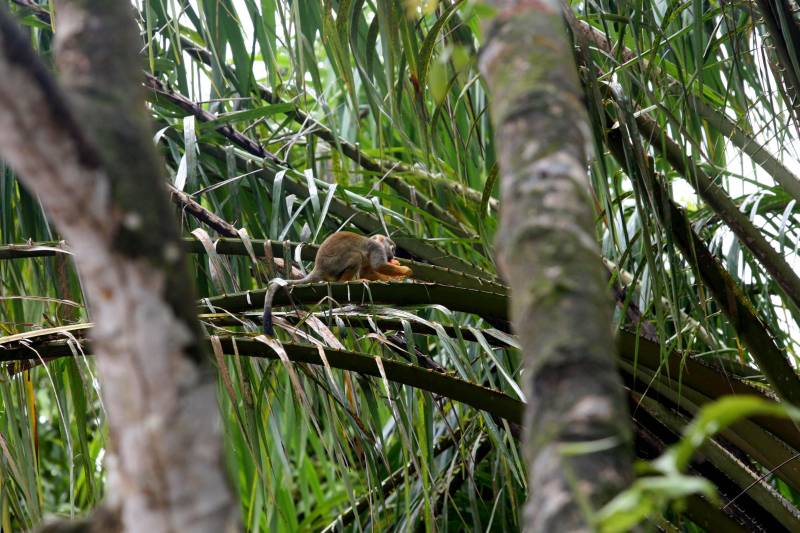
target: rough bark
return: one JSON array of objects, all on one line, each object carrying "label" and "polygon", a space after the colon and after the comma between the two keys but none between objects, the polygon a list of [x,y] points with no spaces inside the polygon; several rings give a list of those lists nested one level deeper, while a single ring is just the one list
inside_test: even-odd
[{"label": "rough bark", "polygon": [[103,390],[114,392],[104,397],[111,437],[107,460],[109,494],[106,506],[119,514],[122,531],[226,531],[236,522],[234,503],[222,469],[214,380],[206,359],[179,236],[161,177],[165,172],[151,141],[141,85],[140,45],[129,3],[103,0],[65,0],[57,3],[57,62],[64,79],[62,86],[53,81],[5,10],[0,10],[0,153],[39,200],[73,249],[94,322],[93,338]]},{"label": "rough bark", "polygon": [[495,0],[497,15],[490,25],[481,59],[481,70],[488,85],[501,170],[501,219],[497,239],[498,262],[511,287],[511,317],[525,356],[524,382],[528,401],[524,421],[529,494],[524,520],[526,531],[592,531],[591,513],[617,494],[632,478],[631,430],[621,380],[615,368],[611,320],[611,305],[594,230],[594,219],[586,167],[590,132],[574,61],[557,0]]}]

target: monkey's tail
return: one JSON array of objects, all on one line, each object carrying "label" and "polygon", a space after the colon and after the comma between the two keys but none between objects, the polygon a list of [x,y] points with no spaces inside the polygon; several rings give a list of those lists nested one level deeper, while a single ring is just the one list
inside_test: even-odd
[{"label": "monkey's tail", "polygon": [[274,331],[272,317],[272,302],[275,294],[280,286],[275,280],[271,280],[268,286],[268,289],[265,295],[264,310],[263,309],[262,321],[263,333],[269,336],[274,336]]},{"label": "monkey's tail", "polygon": [[262,325],[264,334],[270,336],[274,336],[274,332],[272,316],[272,303],[275,295],[279,289],[283,286],[287,287],[304,283],[312,282],[317,280],[315,273],[313,271],[302,279],[282,281],[279,277],[270,281],[265,295],[263,315],[262,316]]}]

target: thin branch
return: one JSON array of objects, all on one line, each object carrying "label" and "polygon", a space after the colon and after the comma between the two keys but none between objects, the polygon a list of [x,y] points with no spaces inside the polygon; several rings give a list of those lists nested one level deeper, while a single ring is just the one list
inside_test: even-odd
[{"label": "thin branch", "polygon": [[239,234],[234,226],[215,214],[203,207],[187,194],[168,184],[168,189],[172,199],[182,210],[189,213],[202,223],[204,223],[215,230],[221,235],[239,240]]},{"label": "thin branch", "polygon": [[[392,232],[392,237],[399,248],[406,251],[413,257],[424,260],[434,265],[450,269],[491,281],[497,277],[487,272],[474,263],[470,263],[443,250],[434,244],[430,240]],[[384,227],[381,221],[375,216],[364,210],[355,208],[347,201],[334,196],[329,207],[329,212],[338,219],[347,221],[366,233],[384,233]],[[287,193],[308,199],[310,193],[307,185],[296,179],[291,173],[287,173],[282,184]],[[227,155],[225,151],[215,146],[201,143],[200,147],[201,151],[223,162],[227,161]],[[265,166],[263,159],[256,162],[263,165],[262,169],[254,175],[268,183],[270,188],[276,173]],[[251,161],[240,154],[234,153],[237,169],[242,172],[250,172],[254,169]],[[350,199],[348,194],[344,199]]]},{"label": "thin branch", "polygon": [[[482,193],[451,180],[439,178],[421,169],[398,162],[383,161],[371,158],[365,154],[355,145],[337,135],[323,124],[297,108],[294,108],[285,112],[294,122],[302,126],[304,131],[321,139],[331,147],[337,149],[344,155],[366,170],[382,175],[387,175],[385,181],[403,195],[406,200],[411,201],[415,193],[419,198],[419,192],[413,193],[407,185],[398,178],[394,178],[391,174],[396,173],[416,175],[442,186],[449,188],[456,194],[469,198],[473,202],[480,203],[482,199]],[[212,62],[211,52],[185,37],[181,37],[181,45],[183,50],[203,63],[210,66]],[[264,100],[274,105],[287,103],[277,96],[267,87],[262,84],[257,84],[257,94]],[[497,209],[498,203],[496,199],[491,198],[489,204],[492,209]],[[445,219],[458,223],[449,213],[443,212]],[[426,205],[438,206],[425,197],[422,202]]]},{"label": "thin branch", "polygon": [[[153,92],[157,97],[163,98],[196,118],[202,122],[212,122],[216,120],[216,116],[184,96],[168,87],[149,73],[145,73],[145,86]],[[236,145],[254,156],[268,160],[284,168],[289,168],[288,162],[282,160],[272,153],[263,148],[260,144],[239,132],[229,125],[225,124],[215,127],[216,131]]]},{"label": "thin branch", "polygon": [[[687,216],[669,197],[660,180],[654,173],[652,161],[645,161],[641,166],[628,160],[622,135],[619,129],[607,132],[606,140],[612,154],[621,166],[635,179],[643,179],[654,191],[651,198],[657,215],[665,229],[670,232],[686,260],[709,289],[714,299],[749,349],[760,368],[776,391],[785,399],[795,405],[800,405],[800,380],[788,361],[786,355],[777,345],[767,326],[760,319],[751,303],[737,286],[729,274],[720,264],[694,230]],[[647,174],[639,178],[640,166]],[[609,123],[613,123],[613,117],[608,116]]]},{"label": "thin branch", "polygon": [[51,18],[49,12],[48,12],[40,6],[36,4],[31,0],[11,0],[13,3],[30,10],[40,21],[45,23],[49,25],[51,22]]},{"label": "thin branch", "polygon": [[[668,352],[665,359],[659,344],[651,341],[634,332],[622,330],[617,335],[617,351],[619,360],[623,363],[623,371],[636,368],[637,378],[646,387],[651,381],[653,375],[663,375],[670,380],[679,380],[683,386],[695,391],[700,391],[706,397],[712,400],[731,394],[758,396],[768,401],[775,401],[774,397],[746,381],[689,354],[675,351]],[[54,357],[71,355],[71,351],[62,344],[76,338],[84,347],[93,323],[82,323],[17,334],[0,338],[0,361],[15,361],[38,360],[37,353],[52,351]],[[762,428],[781,440],[789,447],[800,450],[800,435],[791,419],[770,417],[757,417],[754,421]],[[430,332],[419,330],[423,334],[436,334]],[[201,315],[202,319],[213,315]],[[647,370],[647,374],[643,375],[639,372]]]},{"label": "thin branch", "polygon": [[711,208],[724,222],[738,238],[741,243],[753,254],[796,306],[800,308],[800,278],[784,256],[773,248],[747,215],[741,212],[726,192],[716,185],[713,179],[702,170],[686,155],[679,145],[660,128],[653,119],[643,113],[638,113],[635,119],[641,134],[671,166],[685,178]]},{"label": "thin branch", "polygon": [[786,0],[755,0],[768,32],[772,39],[772,44],[782,68],[773,70],[784,84],[786,103],[791,111],[797,128],[800,134],[800,63],[800,25]]},{"label": "thin branch", "polygon": [[712,127],[731,140],[731,142],[745,153],[758,165],[767,172],[788,195],[800,202],[800,178],[790,170],[780,161],[763,145],[759,143],[725,115],[712,108],[696,97],[689,95],[690,106],[696,110]]},{"label": "thin branch", "polygon": [[[409,203],[416,204],[421,210],[426,211],[449,226],[451,231],[456,235],[462,238],[477,240],[477,236],[465,229],[457,219],[419,191],[414,191],[402,180],[393,176],[392,171],[388,170],[380,178],[401,194]],[[154,92],[158,97],[162,97],[204,122],[214,121],[217,117],[182,95],[170,89],[150,74],[146,74],[146,86]],[[229,125],[223,125],[216,128],[218,132],[235,144],[254,156],[265,158],[283,167],[288,167],[288,163],[278,159],[275,155],[265,151],[259,144],[240,133]],[[382,171],[381,167],[376,167],[378,171]]]},{"label": "thin branch", "polygon": [[[734,145],[750,156],[754,162],[760,166],[789,194],[800,202],[800,179],[776,158],[772,155],[768,149],[738,127],[723,113],[703,103],[700,98],[689,94],[689,104],[695,109],[715,128],[724,135],[730,138]],[[662,83],[665,78],[669,84],[677,81],[657,66],[640,57],[628,48],[611,42],[601,31],[586,22],[577,19],[571,9],[567,7],[564,15],[577,39],[584,39],[612,57],[619,51],[623,63],[638,62],[642,64],[641,71],[649,76],[652,81],[657,81],[656,76],[660,76],[658,83]]]}]

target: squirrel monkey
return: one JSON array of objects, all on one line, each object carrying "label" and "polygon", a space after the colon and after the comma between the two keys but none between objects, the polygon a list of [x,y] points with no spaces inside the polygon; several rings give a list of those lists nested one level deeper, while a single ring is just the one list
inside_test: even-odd
[{"label": "squirrel monkey", "polygon": [[265,334],[273,336],[272,309],[272,302],[276,293],[281,285],[290,286],[319,281],[333,282],[338,281],[349,281],[354,279],[377,280],[385,281],[405,278],[413,274],[411,269],[402,265],[394,258],[395,244],[390,238],[383,235],[376,235],[369,237],[346,231],[339,231],[326,238],[321,245],[317,253],[313,270],[302,279],[288,280],[281,284],[274,280],[270,281],[265,298],[263,316],[263,329]]}]

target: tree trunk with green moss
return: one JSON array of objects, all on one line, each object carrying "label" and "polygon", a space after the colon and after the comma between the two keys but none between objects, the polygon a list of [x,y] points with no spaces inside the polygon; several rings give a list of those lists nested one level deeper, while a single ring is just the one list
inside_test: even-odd
[{"label": "tree trunk with green moss", "polygon": [[524,383],[528,402],[524,423],[529,495],[524,521],[526,531],[592,531],[592,514],[632,481],[631,429],[621,380],[615,369],[610,300],[594,230],[594,215],[587,172],[587,152],[591,135],[574,61],[558,2],[551,0],[498,0],[496,16],[488,28],[480,68],[489,87],[501,175],[501,222],[497,237],[498,265],[511,286],[511,316],[525,355]]},{"label": "tree trunk with green moss", "polygon": [[214,376],[206,357],[182,246],[164,186],[165,169],[153,146],[143,95],[139,40],[130,3],[104,0],[65,0],[56,3],[56,61],[63,80],[55,83],[3,7],[0,18],[0,156],[10,164],[40,201],[73,249],[96,325],[93,340],[112,440],[106,454],[109,488],[105,508],[90,522],[66,527],[76,531],[227,531],[236,521],[236,509],[222,469]]}]

